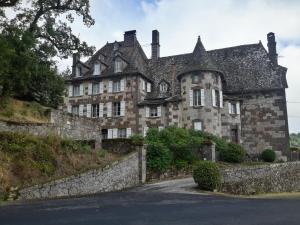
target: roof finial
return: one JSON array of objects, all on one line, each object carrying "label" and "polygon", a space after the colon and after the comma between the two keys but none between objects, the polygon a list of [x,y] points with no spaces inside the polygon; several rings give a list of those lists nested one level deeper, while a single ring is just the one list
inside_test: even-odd
[{"label": "roof finial", "polygon": [[200,42],[201,40],[200,35],[198,35],[198,39],[197,42]]}]

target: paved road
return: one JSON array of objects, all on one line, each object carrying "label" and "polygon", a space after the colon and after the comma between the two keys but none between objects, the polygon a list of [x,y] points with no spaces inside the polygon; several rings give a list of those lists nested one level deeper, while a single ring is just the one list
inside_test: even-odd
[{"label": "paved road", "polygon": [[200,194],[195,191],[189,191],[195,185],[191,179],[177,180],[179,181],[164,182],[157,184],[152,184],[124,192],[109,193],[80,198],[67,199],[44,201],[37,201],[29,203],[21,203],[4,206],[0,206],[0,225],[15,225],[19,224],[38,225],[57,225],[61,224],[80,225],[154,225],[256,225],[300,225],[300,199],[246,199],[226,197],[204,194]]}]

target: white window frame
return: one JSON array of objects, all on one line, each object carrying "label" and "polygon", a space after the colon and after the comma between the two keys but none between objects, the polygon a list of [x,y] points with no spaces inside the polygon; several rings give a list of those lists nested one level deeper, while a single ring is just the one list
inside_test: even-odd
[{"label": "white window frame", "polygon": [[94,64],[94,68],[93,75],[95,76],[96,75],[100,75],[101,73],[101,63],[96,63]]},{"label": "white window frame", "polygon": [[115,73],[119,73],[122,72],[122,60],[120,58],[116,58],[114,64],[114,71]]}]

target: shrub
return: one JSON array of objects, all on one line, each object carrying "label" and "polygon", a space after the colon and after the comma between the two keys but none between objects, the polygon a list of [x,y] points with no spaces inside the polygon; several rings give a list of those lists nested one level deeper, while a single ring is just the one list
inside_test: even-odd
[{"label": "shrub", "polygon": [[227,148],[221,150],[220,153],[220,159],[223,161],[231,163],[239,163],[243,162],[246,155],[246,152],[243,147],[237,144],[233,143],[228,143]]},{"label": "shrub", "polygon": [[148,143],[147,150],[147,165],[148,169],[157,172],[163,172],[170,167],[171,159],[171,154],[167,147],[161,143],[159,142],[150,142],[152,143]]},{"label": "shrub", "polygon": [[262,152],[262,156],[261,154],[263,160],[266,162],[274,162],[276,157],[276,156],[275,152],[271,149],[266,149]]},{"label": "shrub", "polygon": [[142,135],[134,134],[136,135],[132,135],[130,138],[131,141],[133,145],[140,146],[142,146],[144,143],[144,137]]},{"label": "shrub", "polygon": [[221,175],[220,170],[216,163],[209,161],[200,161],[195,167],[193,171],[193,177],[195,181],[200,189],[212,191],[219,188],[221,184]]}]

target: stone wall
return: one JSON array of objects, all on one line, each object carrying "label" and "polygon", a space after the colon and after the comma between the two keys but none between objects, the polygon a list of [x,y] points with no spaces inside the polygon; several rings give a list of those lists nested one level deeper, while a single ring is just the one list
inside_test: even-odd
[{"label": "stone wall", "polygon": [[265,148],[270,148],[276,151],[282,151],[284,155],[289,156],[289,138],[287,114],[285,93],[284,89],[270,92],[262,92],[250,93],[242,95],[243,101],[241,108],[241,117],[242,131],[241,133],[244,146],[249,154],[254,155],[259,155]]},{"label": "stone wall", "polygon": [[255,166],[249,167],[243,167],[228,169],[222,171],[223,177],[223,182],[221,191],[226,193],[237,194],[249,195],[253,194],[279,192],[293,192],[300,191],[300,161],[296,162],[292,162],[275,164]]},{"label": "stone wall", "polygon": [[145,182],[146,176],[146,152],[144,148],[142,148],[137,151],[129,155],[122,160],[113,163],[113,164],[102,169],[96,169],[77,175],[57,180],[47,183],[26,188],[19,191],[19,199],[38,199],[62,197],[84,195],[105,192],[115,191],[133,187]]}]

